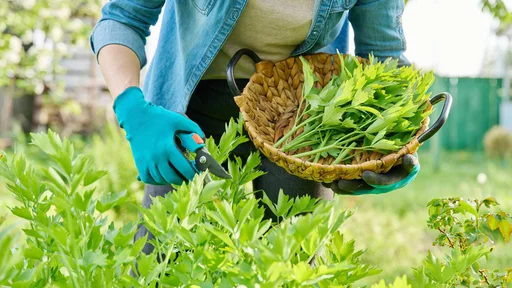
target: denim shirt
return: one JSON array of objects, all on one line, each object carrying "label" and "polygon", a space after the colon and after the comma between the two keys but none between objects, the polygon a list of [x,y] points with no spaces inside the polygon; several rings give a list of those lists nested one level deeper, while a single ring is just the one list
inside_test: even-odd
[{"label": "denim shirt", "polygon": [[[146,39],[150,34],[150,26],[155,25],[162,10],[164,10],[158,45],[152,63],[148,69],[142,88],[147,101],[173,111],[182,113],[186,111],[191,95],[203,75],[234,27],[248,0],[160,0],[110,0],[102,9],[102,16],[93,30],[90,41],[93,52],[97,55],[101,48],[110,44],[124,45],[134,51],[140,61],[141,69],[147,64],[145,49]],[[311,28],[305,41],[296,47],[290,56],[294,56],[321,52],[336,53],[337,48],[341,53],[347,53],[347,18],[350,22],[354,31],[355,55],[366,57],[371,53],[378,58],[394,57],[400,59],[401,64],[408,64],[407,59],[403,55],[406,45],[401,22],[401,18],[404,8],[404,0],[315,0],[314,11]]]}]

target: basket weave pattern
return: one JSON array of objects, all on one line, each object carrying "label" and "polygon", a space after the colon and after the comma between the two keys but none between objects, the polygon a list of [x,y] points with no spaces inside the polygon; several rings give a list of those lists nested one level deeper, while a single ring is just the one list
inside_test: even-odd
[{"label": "basket weave pattern", "polygon": [[[333,159],[322,159],[318,164],[294,157],[271,146],[285,134],[292,129],[299,104],[302,98],[302,86],[303,82],[302,63],[298,57],[292,57],[279,62],[262,61],[256,64],[256,71],[241,94],[235,97],[235,101],[240,108],[248,134],[254,144],[265,156],[290,173],[305,179],[328,183],[341,179],[361,179],[362,172],[367,170],[379,173],[386,172],[394,166],[400,164],[402,156],[416,152],[420,145],[416,138],[427,129],[429,118],[427,117],[422,124],[422,128],[418,131],[414,139],[395,153],[385,155],[375,152],[364,152],[355,156],[350,165],[341,164],[329,165]],[[329,82],[333,74],[338,74],[340,67],[339,55],[322,54],[303,56],[310,64],[318,80],[315,84],[317,88],[321,88]],[[293,153],[305,152],[308,148],[303,148]],[[300,135],[300,129],[294,136]],[[431,109],[431,105],[426,109]]]}]

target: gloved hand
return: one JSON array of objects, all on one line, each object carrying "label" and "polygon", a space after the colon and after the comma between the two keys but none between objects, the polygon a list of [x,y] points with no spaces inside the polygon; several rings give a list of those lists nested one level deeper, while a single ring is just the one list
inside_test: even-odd
[{"label": "gloved hand", "polygon": [[324,186],[333,190],[335,194],[352,195],[377,194],[381,194],[390,192],[404,187],[414,180],[420,169],[420,165],[416,155],[406,154],[402,160],[402,164],[394,167],[386,173],[379,174],[372,171],[365,171],[362,175],[362,179],[350,180],[340,180],[336,182],[329,183],[325,183]]},{"label": "gloved hand", "polygon": [[[160,106],[156,106],[146,101],[140,88],[134,86],[128,88],[119,95],[114,102],[113,108],[118,120],[120,127],[126,131],[126,137],[129,142],[137,169],[139,173],[138,180],[152,185],[180,184],[187,180],[191,180],[198,172],[190,161],[186,159],[178,147],[176,141],[177,134],[183,132],[196,133],[204,139],[204,133],[197,124],[184,115],[167,110]],[[181,140],[183,147],[193,152],[196,147],[187,147],[196,144]]]}]

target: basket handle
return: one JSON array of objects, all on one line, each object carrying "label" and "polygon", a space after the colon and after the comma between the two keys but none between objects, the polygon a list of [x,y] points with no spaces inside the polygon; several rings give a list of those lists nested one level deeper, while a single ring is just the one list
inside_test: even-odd
[{"label": "basket handle", "polygon": [[229,88],[235,97],[236,96],[237,96],[241,94],[241,93],[235,82],[234,71],[236,65],[240,59],[240,58],[244,56],[248,56],[256,63],[260,62],[261,60],[259,56],[253,51],[249,49],[245,48],[244,48],[237,51],[228,63],[226,72],[227,74],[227,80]]},{"label": "basket handle", "polygon": [[451,107],[452,101],[452,96],[446,92],[442,92],[430,99],[430,104],[434,105],[444,100],[444,104],[440,115],[436,122],[426,131],[418,137],[419,144],[426,141],[426,140],[430,139],[433,135],[437,133],[444,124],[448,118]]}]

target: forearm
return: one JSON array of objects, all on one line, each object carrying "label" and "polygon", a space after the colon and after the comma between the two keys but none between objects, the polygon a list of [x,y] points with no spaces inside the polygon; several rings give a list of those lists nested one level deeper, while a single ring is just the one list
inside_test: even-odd
[{"label": "forearm", "polygon": [[98,60],[100,68],[109,90],[114,100],[120,94],[127,88],[133,86],[138,86],[140,79],[140,62],[136,54],[130,49],[122,45],[113,44],[103,47],[98,54]]}]

